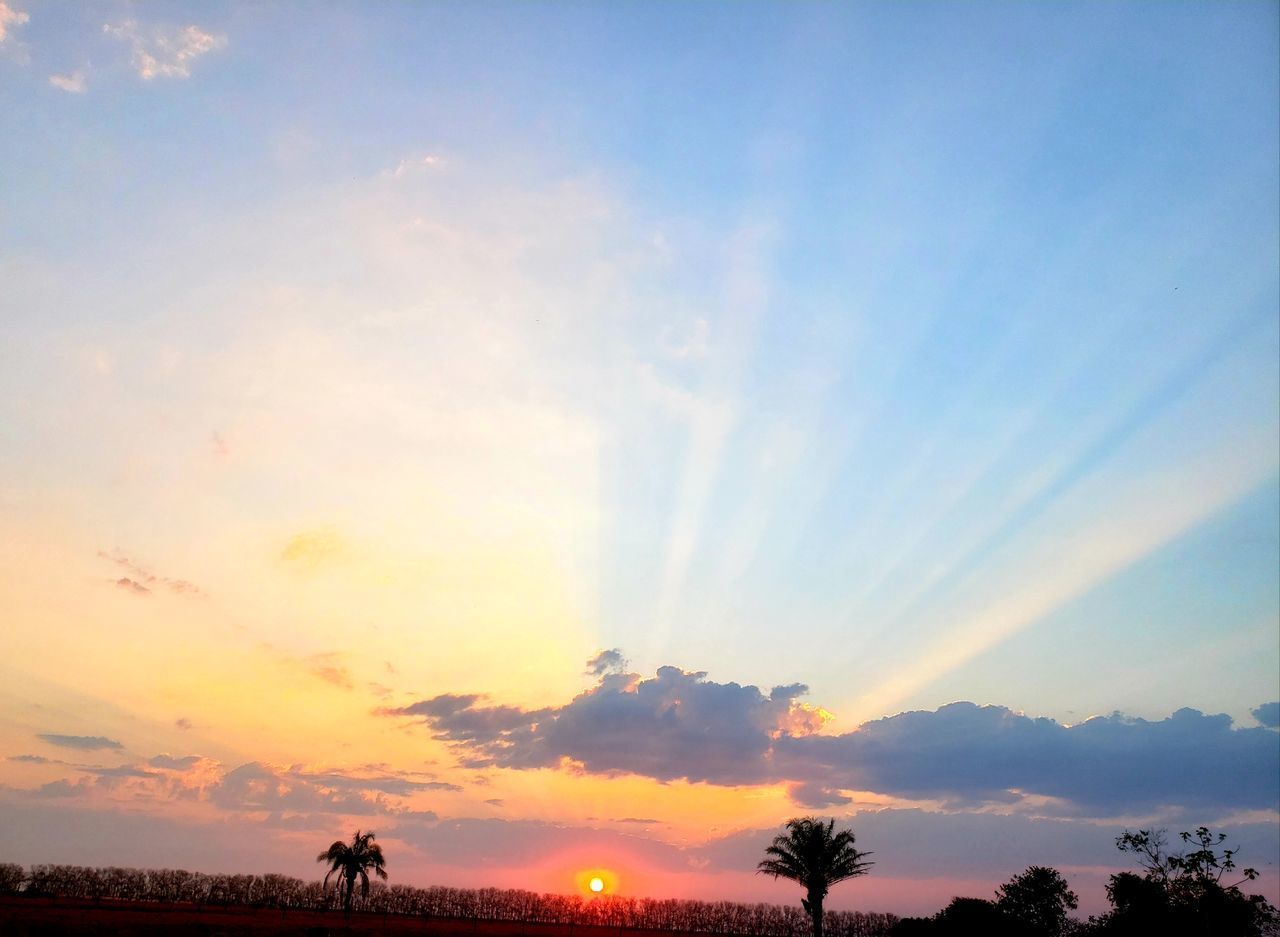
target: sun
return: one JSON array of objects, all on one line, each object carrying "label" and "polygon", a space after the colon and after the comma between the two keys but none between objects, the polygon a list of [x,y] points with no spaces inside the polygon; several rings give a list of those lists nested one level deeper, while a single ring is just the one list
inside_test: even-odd
[{"label": "sun", "polygon": [[574,877],[581,894],[588,897],[614,895],[618,892],[620,882],[617,873],[608,867],[596,866],[597,867],[584,869],[576,873]]}]

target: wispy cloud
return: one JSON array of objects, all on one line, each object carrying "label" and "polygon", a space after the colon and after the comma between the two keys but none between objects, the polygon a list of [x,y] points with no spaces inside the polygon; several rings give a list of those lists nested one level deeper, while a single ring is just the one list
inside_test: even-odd
[{"label": "wispy cloud", "polygon": [[25,24],[29,21],[29,14],[10,6],[5,0],[0,0],[0,44],[12,39],[14,29]]},{"label": "wispy cloud", "polygon": [[122,577],[114,581],[115,585],[122,590],[139,595],[147,595],[151,593],[151,590],[137,581],[127,577]]},{"label": "wispy cloud", "polygon": [[50,75],[48,81],[51,86],[70,93],[84,93],[88,87],[86,74],[84,70],[77,70],[68,74],[58,74]]},{"label": "wispy cloud", "polygon": [[114,564],[129,574],[114,581],[118,587],[140,595],[148,594],[155,588],[162,588],[174,594],[198,596],[203,594],[201,589],[193,583],[187,580],[160,575],[145,567],[119,552],[110,554],[100,550],[97,556]]},{"label": "wispy cloud", "polygon": [[350,547],[341,533],[332,526],[299,532],[285,544],[280,553],[281,561],[295,568],[310,571],[342,559],[350,555]]},{"label": "wispy cloud", "polygon": [[61,747],[79,750],[121,750],[125,747],[121,742],[106,737],[96,736],[81,736],[44,733],[36,735],[39,739],[49,744]]},{"label": "wispy cloud", "polygon": [[226,37],[211,33],[196,25],[190,25],[179,28],[155,26],[144,27],[134,20],[126,20],[119,23],[103,25],[104,34],[128,43],[131,48],[131,63],[136,73],[145,80],[157,78],[189,78],[192,63],[199,58],[226,45]]},{"label": "wispy cloud", "polygon": [[338,662],[340,655],[334,653],[314,654],[303,662],[312,675],[326,682],[343,689],[350,690],[354,685],[351,675],[347,668]]},{"label": "wispy cloud", "polygon": [[427,154],[401,159],[391,173],[392,177],[399,178],[418,172],[443,170],[447,164],[445,158],[436,154]]}]

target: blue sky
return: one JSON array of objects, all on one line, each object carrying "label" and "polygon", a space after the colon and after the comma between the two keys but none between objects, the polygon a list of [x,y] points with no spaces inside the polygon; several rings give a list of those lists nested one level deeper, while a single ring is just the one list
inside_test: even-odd
[{"label": "blue sky", "polygon": [[[671,666],[754,689],[803,684],[836,735],[887,716],[967,701],[1072,725],[1115,712],[1158,723],[1182,708],[1229,715],[1240,733],[1258,727],[1251,710],[1280,698],[1280,225],[1277,8],[1267,3],[743,3],[52,4],[3,0],[0,16],[0,500],[4,616],[27,625],[3,640],[0,742],[14,758],[44,736],[124,739],[121,758],[197,755],[221,766],[396,764],[429,752],[461,802],[414,801],[440,817],[485,818],[499,799],[513,822],[583,824],[564,778],[546,795],[519,767],[494,767],[495,797],[468,786],[450,748],[374,716],[448,693],[487,693],[496,704],[567,712],[574,694],[597,692],[581,662],[616,647],[640,676]],[[799,775],[709,806],[691,768],[680,794],[637,772],[625,794],[633,817],[669,810],[671,829],[697,840],[698,818],[720,809],[718,835],[784,819]],[[15,804],[45,783],[82,783],[87,810],[111,806],[89,770],[23,761],[0,777]],[[314,708],[345,729],[341,744],[290,724]],[[890,809],[964,812],[947,798],[927,804],[871,788]],[[1212,819],[1275,824],[1223,802]],[[274,720],[240,701],[259,694]]]}]

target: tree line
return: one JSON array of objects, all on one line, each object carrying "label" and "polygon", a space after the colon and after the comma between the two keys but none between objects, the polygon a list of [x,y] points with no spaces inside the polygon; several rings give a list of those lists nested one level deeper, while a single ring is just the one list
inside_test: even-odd
[{"label": "tree line", "polygon": [[[587,897],[495,888],[416,887],[397,883],[389,885],[372,881],[366,895],[357,887],[351,897],[353,911],[464,920],[586,926],[754,937],[810,937],[810,917],[798,907],[771,904],[632,897],[609,895]],[[342,908],[344,895],[340,889],[284,875],[211,874],[181,870],[39,864],[28,868],[15,864],[0,864],[0,893],[35,897],[242,906],[279,910],[336,911]],[[898,918],[891,914],[828,910],[825,916],[825,937],[885,937]]]}]

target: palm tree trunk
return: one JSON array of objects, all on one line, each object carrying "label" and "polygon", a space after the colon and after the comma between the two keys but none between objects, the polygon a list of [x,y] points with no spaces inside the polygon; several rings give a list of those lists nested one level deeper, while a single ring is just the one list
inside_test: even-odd
[{"label": "palm tree trunk", "polygon": [[823,937],[823,895],[811,891],[807,901],[803,902],[805,909],[809,912],[813,926],[813,937]]}]

